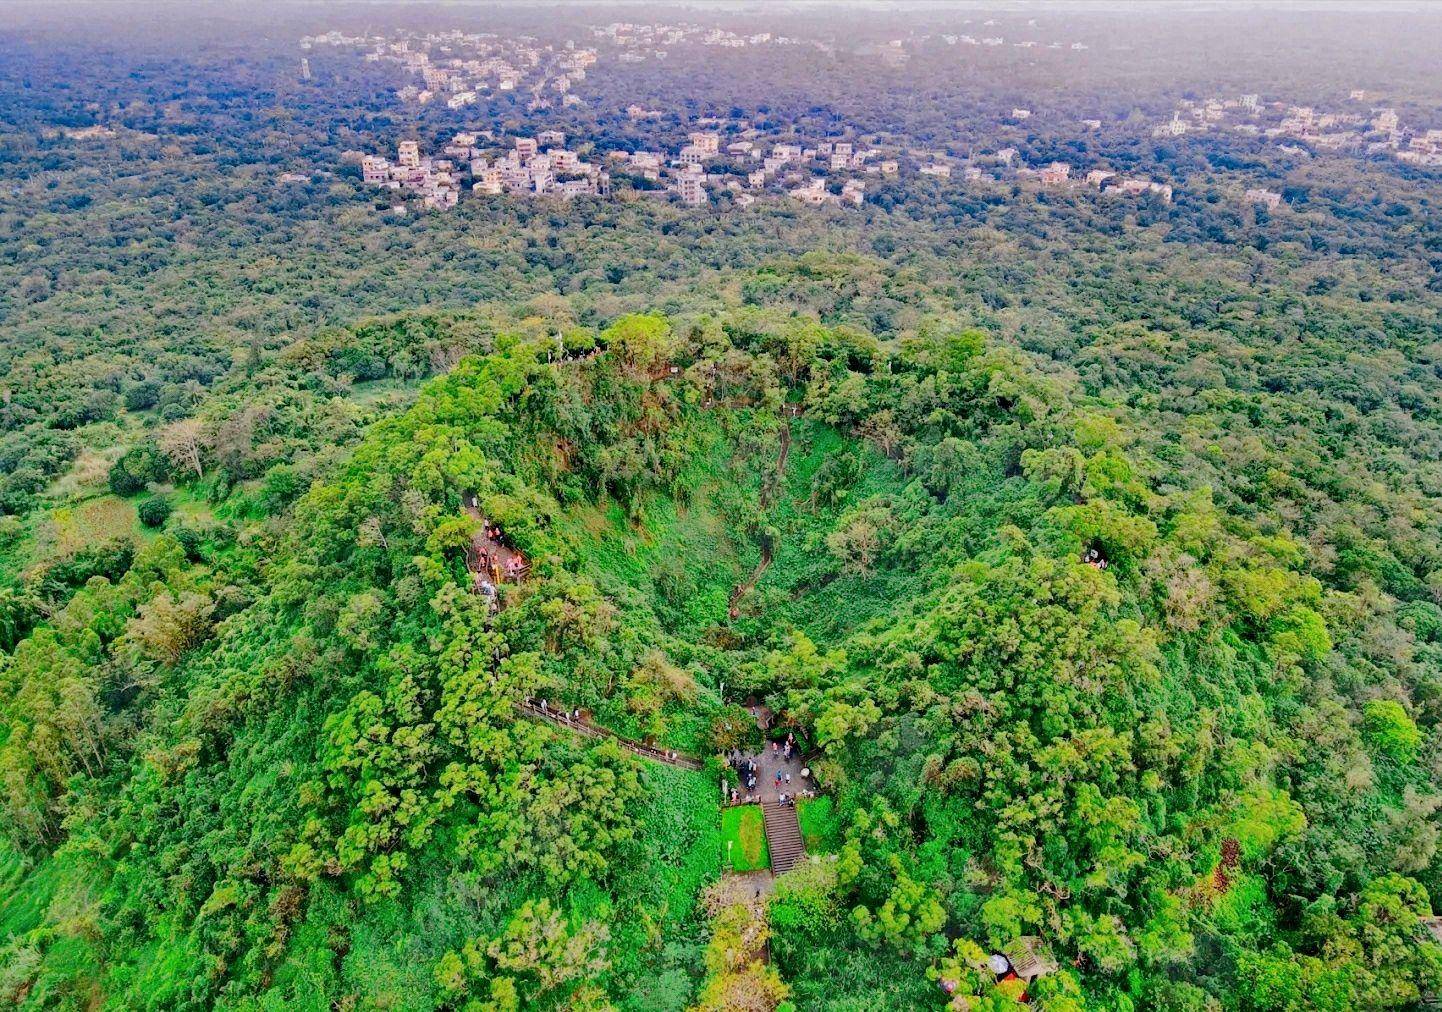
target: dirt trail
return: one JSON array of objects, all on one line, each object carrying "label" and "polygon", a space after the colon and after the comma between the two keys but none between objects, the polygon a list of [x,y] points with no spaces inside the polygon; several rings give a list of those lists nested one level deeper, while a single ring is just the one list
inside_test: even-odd
[{"label": "dirt trail", "polygon": [[[783,416],[776,467],[768,475],[760,493],[759,501],[762,512],[769,511],[782,484],[791,442],[791,432],[788,418]],[[728,615],[733,620],[738,619],[741,600],[752,591],[771,564],[774,553],[774,546],[770,538],[763,538],[761,546],[761,558],[745,582],[737,585],[733,590],[728,603]]]},{"label": "dirt trail", "polygon": [[518,582],[529,573],[529,563],[521,553],[487,534],[487,520],[481,512],[475,494],[468,493],[463,497],[464,511],[478,522],[479,526],[467,550],[467,566],[473,576],[473,591],[479,592],[487,582],[494,587],[505,581]]}]

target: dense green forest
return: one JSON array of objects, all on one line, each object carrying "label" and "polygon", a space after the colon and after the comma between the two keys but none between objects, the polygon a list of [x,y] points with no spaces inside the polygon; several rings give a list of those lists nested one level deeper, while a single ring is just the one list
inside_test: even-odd
[{"label": "dense green forest", "polygon": [[[1045,73],[1013,54],[991,80],[921,50],[906,71],[815,53],[779,68],[746,53],[707,55],[707,78],[660,124],[630,124],[620,110],[686,86],[684,61],[595,72],[600,101],[553,117],[603,150],[635,148],[731,105],[808,130],[878,129],[915,143],[1016,142],[1026,160],[1100,161],[1177,180],[1175,202],[1101,203],[1084,195],[902,179],[873,191],[862,209],[679,207],[620,190],[613,201],[463,203],[447,215],[387,216],[340,161],[341,151],[458,130],[460,113],[399,108],[377,68],[316,56],[317,87],[296,81],[294,38],[330,21],[299,7],[268,37],[243,36],[225,16],[177,40],[155,20],[0,32],[0,1006],[40,1009],[701,1009],[1214,1010],[1409,1009],[1442,991],[1442,786],[1442,224],[1436,174],[1365,157],[1304,158],[1246,138],[1155,139],[1138,112],[1234,82],[1176,38],[1127,62],[1085,67],[1055,99],[1034,94]],[[766,748],[749,703],[764,704],[801,742],[821,793],[798,810],[807,856],[763,897],[730,873],[768,864],[753,809],[722,807],[728,752]],[[1324,92],[1370,68],[1323,19],[1262,80],[1284,90],[1315,66]],[[473,571],[481,514],[531,566],[489,599]],[[989,970],[986,958],[1035,937],[1056,965],[1025,988]],[[1426,113],[1427,44],[1391,65],[1398,106]],[[538,698],[615,736],[581,736],[523,709]],[[895,29],[853,11],[829,30],[876,42]],[[1288,194],[1275,213],[1238,203],[1237,188],[1264,182]],[[1026,128],[981,125],[1025,95],[1039,111]],[[1076,37],[1146,40],[1098,14]],[[1111,128],[1078,138],[1069,120],[1101,103]],[[697,759],[698,768],[640,757],[626,740]],[[497,97],[484,114],[514,127],[523,108]],[[535,13],[509,8],[494,23],[531,31]],[[310,182],[276,186],[270,174],[309,165]],[[114,134],[77,138],[58,131],[101,123]]]}]

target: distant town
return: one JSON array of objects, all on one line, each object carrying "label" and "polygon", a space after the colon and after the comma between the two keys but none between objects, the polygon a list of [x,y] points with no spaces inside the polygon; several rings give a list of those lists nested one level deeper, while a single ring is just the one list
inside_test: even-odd
[{"label": "distant town", "polygon": [[[1085,186],[1130,197],[1156,195],[1163,203],[1172,200],[1172,185],[1099,169],[1074,177],[1069,163],[1055,162],[1041,166],[1018,165],[1016,149],[1008,147],[957,165],[944,153],[922,149],[894,151],[841,140],[804,143],[760,141],[753,130],[743,130],[733,142],[714,129],[691,131],[687,143],[673,151],[610,152],[600,165],[567,148],[565,134],[553,130],[503,141],[490,130],[456,133],[437,158],[422,152],[418,140],[400,141],[394,160],[381,155],[351,152],[346,156],[361,163],[363,182],[419,201],[427,209],[442,210],[456,206],[467,183],[475,196],[556,197],[563,199],[610,196],[613,172],[653,187],[639,192],[672,196],[684,206],[706,206],[713,190],[727,193],[735,207],[746,208],[765,198],[788,199],[811,206],[832,205],[859,206],[866,200],[868,177],[893,178],[905,171],[919,178],[952,179],[954,167],[966,182],[1031,181],[1045,187]],[[632,107],[632,116],[646,116],[649,111]]]},{"label": "distant town", "polygon": [[[745,209],[763,200],[791,201],[812,206],[860,207],[887,182],[959,181],[964,184],[1004,183],[1170,203],[1175,183],[1091,164],[1078,169],[1063,160],[1028,165],[1013,145],[960,155],[855,132],[815,139],[741,118],[710,118],[682,124],[687,136],[668,148],[598,151],[593,140],[569,138],[559,129],[513,134],[487,125],[458,131],[439,151],[427,152],[418,138],[400,138],[395,153],[348,151],[343,158],[359,165],[364,183],[395,195],[392,211],[453,209],[468,190],[473,197],[556,198],[563,200],[611,197],[613,177],[640,198],[669,198],[686,207],[705,207],[724,194],[727,207]],[[589,29],[588,38],[544,45],[534,38],[458,31],[355,36],[333,31],[301,39],[302,51],[328,46],[359,50],[367,62],[394,64],[406,74],[394,93],[400,102],[463,110],[485,96],[509,93],[527,97],[528,113],[581,104],[588,70],[602,60],[628,64],[662,59],[682,44],[725,47],[786,46],[828,49],[824,42],[769,33],[743,34],[686,23],[615,23]],[[1151,133],[1162,138],[1229,129],[1282,142],[1283,150],[1385,154],[1416,165],[1442,166],[1442,130],[1405,126],[1394,109],[1370,106],[1366,91],[1355,90],[1348,109],[1329,111],[1262,100],[1258,94],[1181,101],[1169,119],[1157,123]],[[985,32],[993,20],[979,23],[979,34],[918,35],[891,41],[878,49],[891,63],[903,63],[918,46],[1001,46],[1005,39]],[[676,118],[676,109],[630,104],[624,115],[637,124]],[[1276,210],[1284,200],[1278,190],[1239,187],[1238,200]],[[1019,126],[1032,118],[1032,110],[1017,106],[999,118],[1001,125]],[[1102,118],[1081,118],[1076,125],[1083,134],[1104,130]],[[1085,51],[1084,43],[1051,40],[1043,48]],[[1022,49],[1044,46],[1028,38],[1009,44]],[[301,181],[305,175],[286,172],[281,182]]]},{"label": "distant town", "polygon": [[1424,128],[1402,123],[1395,108],[1372,107],[1365,89],[1355,89],[1349,95],[1350,109],[1325,111],[1278,101],[1265,102],[1257,93],[1238,97],[1180,101],[1171,119],[1155,127],[1154,135],[1176,137],[1213,131],[1230,130],[1281,142],[1286,149],[1299,153],[1315,151],[1347,152],[1368,155],[1390,155],[1403,162],[1427,166],[1442,166],[1442,129]]}]

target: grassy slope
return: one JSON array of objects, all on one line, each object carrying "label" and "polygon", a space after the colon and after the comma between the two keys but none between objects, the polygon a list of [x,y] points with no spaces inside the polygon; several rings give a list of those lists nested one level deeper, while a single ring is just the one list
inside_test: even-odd
[{"label": "grassy slope", "polygon": [[[800,418],[791,422],[793,435],[784,486],[770,510],[771,522],[781,532],[772,563],[760,586],[769,607],[780,607],[778,619],[802,629],[822,647],[829,647],[872,618],[886,613],[916,592],[914,574],[880,568],[865,576],[835,575],[824,539],[835,527],[836,519],[848,505],[876,495],[899,492],[905,483],[898,465],[866,447],[860,447],[829,426]],[[822,507],[813,502],[813,481],[818,470],[830,456],[851,452],[861,453],[862,473],[842,504]]]},{"label": "grassy slope", "polygon": [[686,500],[655,495],[645,502],[639,520],[632,522],[615,502],[580,506],[563,513],[558,526],[578,545],[583,559],[582,572],[596,580],[603,590],[625,587],[639,595],[657,614],[667,631],[683,638],[693,637],[709,626],[725,620],[729,592],[741,574],[756,562],[757,550],[740,521],[755,501],[755,471],[738,458],[732,442],[712,418],[696,422],[706,449],[676,481],[677,488],[686,490]]},{"label": "grassy slope", "polygon": [[760,805],[739,805],[724,809],[721,814],[722,860],[724,865],[728,852],[731,869],[740,872],[770,868],[769,849],[764,830],[764,816]]},{"label": "grassy slope", "polygon": [[834,853],[839,848],[841,828],[832,798],[825,795],[810,799],[801,799],[797,805],[798,820],[805,845],[808,854]]}]

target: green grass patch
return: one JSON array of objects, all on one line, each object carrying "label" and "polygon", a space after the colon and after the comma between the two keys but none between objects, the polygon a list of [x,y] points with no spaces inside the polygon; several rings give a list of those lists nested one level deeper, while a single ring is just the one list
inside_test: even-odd
[{"label": "green grass patch", "polygon": [[725,809],[722,814],[723,867],[740,872],[770,868],[769,850],[765,834],[764,815],[760,805],[741,805]]},{"label": "green grass patch", "polygon": [[827,797],[798,800],[797,813],[804,844],[808,854],[834,853],[837,849],[840,841],[840,827],[832,799]]}]

